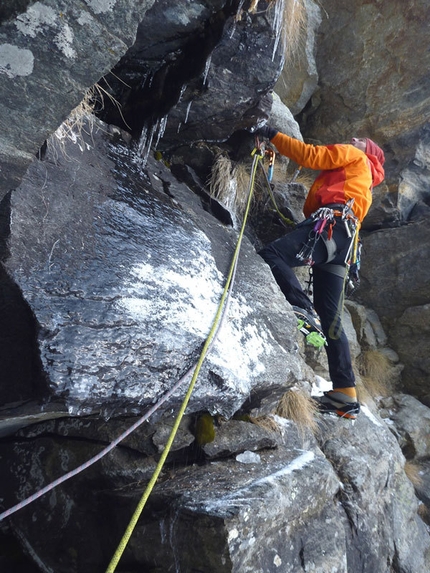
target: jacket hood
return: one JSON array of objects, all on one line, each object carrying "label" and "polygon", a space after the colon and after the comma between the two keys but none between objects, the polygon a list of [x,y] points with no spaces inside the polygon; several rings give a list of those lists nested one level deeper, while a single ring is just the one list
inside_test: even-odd
[{"label": "jacket hood", "polygon": [[385,173],[384,169],[377,156],[366,153],[366,155],[369,161],[369,165],[371,172],[372,176],[373,186],[377,186],[383,181],[385,177]]},{"label": "jacket hood", "polygon": [[365,153],[369,160],[371,172],[372,174],[373,186],[377,186],[384,180],[385,174],[383,167],[385,160],[385,156],[383,150],[372,140],[366,137],[366,149]]}]

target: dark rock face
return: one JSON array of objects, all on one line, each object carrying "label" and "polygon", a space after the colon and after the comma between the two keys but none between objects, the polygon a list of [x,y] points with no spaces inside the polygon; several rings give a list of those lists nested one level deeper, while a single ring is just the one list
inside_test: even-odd
[{"label": "dark rock face", "polygon": [[[0,179],[1,215],[0,338],[0,452],[1,512],[90,459],[119,437],[196,362],[212,322],[237,241],[236,214],[209,198],[205,183],[215,157],[222,151],[234,162],[248,158],[255,139],[245,130],[266,119],[301,139],[298,123],[270,92],[281,72],[285,51],[281,32],[284,14],[292,19],[291,2],[153,1],[32,1],[3,2],[0,11]],[[244,572],[416,573],[430,570],[428,530],[418,515],[429,503],[428,407],[409,395],[377,400],[383,420],[371,398],[360,394],[364,407],[358,422],[319,417],[315,436],[274,414],[284,392],[306,391],[326,369],[323,356],[304,347],[291,312],[254,247],[286,231],[267,208],[253,213],[243,244],[228,316],[204,366],[166,463],[121,561],[122,570]],[[386,150],[387,182],[374,191],[374,204],[365,225],[361,301],[372,309],[349,303],[345,322],[355,358],[364,349],[380,350],[393,361],[392,375],[428,405],[428,279],[425,265],[429,201],[427,5],[421,0],[409,4],[325,1],[324,7],[306,0],[306,39],[296,60],[283,69],[281,97],[298,113],[307,137],[328,143],[350,137],[352,129],[375,138]],[[73,572],[105,570],[170,436],[173,420],[190,378],[189,373],[167,402],[104,458],[0,523],[0,566],[1,570]],[[114,96],[122,110],[105,95],[104,118],[131,131],[132,135],[98,122],[81,137],[51,136],[96,81]],[[282,211],[298,221],[305,187],[284,182],[285,168],[274,184]],[[214,434],[207,442],[198,440],[197,425],[203,414],[212,420]],[[418,504],[403,458],[421,464],[422,481],[415,482]],[[172,170],[152,156],[157,148]],[[31,561],[16,556],[16,545]]]},{"label": "dark rock face", "polygon": [[0,36],[0,98],[2,102],[0,155],[2,166],[0,173],[0,195],[1,199],[11,188],[16,188],[34,156],[45,140],[81,101],[85,91],[115,64],[134,41],[137,27],[146,12],[153,5],[153,0],[145,0],[137,3],[132,0],[121,0],[110,3],[91,1],[77,5],[73,2],[48,0],[44,2],[21,2],[2,5]]},{"label": "dark rock face", "polygon": [[173,165],[193,164],[201,178],[206,179],[215,151],[211,151],[209,163],[206,159],[208,146],[227,141],[233,133],[252,127],[269,116],[271,101],[268,105],[263,98],[273,86],[282,69],[285,48],[280,25],[283,3],[260,2],[256,13],[251,12],[245,4],[236,1],[223,5],[219,2],[194,3],[191,10],[189,3],[181,2],[174,7],[175,19],[167,2],[157,2],[139,27],[136,42],[110,74],[104,78],[113,96],[121,105],[121,110],[107,99],[100,117],[108,123],[114,123],[130,130],[136,139],[140,140],[140,151],[145,157],[151,146],[159,149]]},{"label": "dark rock face", "polygon": [[[259,429],[250,423],[229,421],[218,429],[211,447],[221,455],[206,463],[191,464],[172,458],[151,495],[124,553],[121,565],[146,571],[177,569],[183,571],[198,570],[225,573],[283,571],[294,573],[302,568],[343,573],[406,570],[417,573],[428,568],[429,539],[423,524],[415,514],[417,502],[412,487],[402,471],[404,460],[394,437],[382,421],[366,408],[355,429],[348,421],[322,419],[316,440],[311,434],[298,433],[294,423],[275,416],[278,431]],[[138,430],[108,457],[15,515],[12,522],[14,531],[31,542],[32,550],[44,570],[53,569],[59,573],[98,569],[108,563],[154,468],[156,426],[150,425]],[[86,418],[45,423],[19,432],[14,445],[0,445],[0,456],[9,458],[10,464],[1,466],[2,483],[11,484],[10,476],[25,474],[27,479],[20,489],[20,498],[55,477],[60,459],[62,472],[72,469],[99,451],[101,444],[124,429],[124,422],[118,420],[109,425]],[[257,433],[261,439],[256,451],[237,455],[237,445],[255,448]],[[227,451],[226,433],[230,434],[233,450]],[[67,536],[67,550],[55,550]],[[8,484],[4,491],[7,498],[12,494]],[[178,441],[184,447],[185,432]],[[42,526],[46,535],[38,535]]]},{"label": "dark rock face", "polygon": [[357,294],[365,305],[375,309],[385,327],[390,343],[396,350],[405,366],[402,377],[404,385],[413,394],[429,400],[427,382],[430,371],[429,356],[428,320],[429,316],[429,293],[428,286],[430,278],[428,265],[423,264],[428,255],[429,233],[428,216],[419,221],[394,229],[381,230],[367,235],[364,240],[364,250],[362,266],[363,287]]}]

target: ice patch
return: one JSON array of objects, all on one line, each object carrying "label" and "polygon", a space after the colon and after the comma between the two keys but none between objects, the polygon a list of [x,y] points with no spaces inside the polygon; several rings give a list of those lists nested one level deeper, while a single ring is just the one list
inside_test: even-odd
[{"label": "ice patch", "polygon": [[240,463],[249,464],[261,463],[261,458],[259,454],[247,450],[237,455],[235,459]]},{"label": "ice patch", "polygon": [[367,406],[363,405],[361,405],[361,412],[365,414],[373,424],[379,427],[383,427],[383,425],[372,413]]},{"label": "ice patch", "polygon": [[296,458],[290,463],[281,469],[272,474],[263,477],[252,482],[246,486],[222,497],[209,501],[205,506],[210,510],[216,510],[226,507],[233,502],[236,505],[242,505],[246,506],[253,503],[253,498],[251,494],[252,488],[264,484],[269,484],[275,488],[279,479],[305,467],[311,463],[315,458],[315,454],[311,451],[304,451],[301,455]]},{"label": "ice patch", "polygon": [[18,76],[28,76],[33,72],[34,62],[34,58],[33,54],[30,50],[18,48],[17,46],[5,43],[0,45],[0,74],[5,74],[10,78],[14,78]]}]

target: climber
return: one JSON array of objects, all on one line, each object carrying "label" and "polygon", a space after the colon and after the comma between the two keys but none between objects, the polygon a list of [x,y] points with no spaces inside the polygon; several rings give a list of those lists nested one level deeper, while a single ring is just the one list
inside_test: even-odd
[{"label": "climber", "polygon": [[[338,144],[325,146],[305,144],[266,125],[258,129],[255,134],[270,141],[281,154],[288,157],[303,167],[321,171],[312,185],[305,201],[303,210],[306,220],[298,225],[293,231],[263,248],[259,253],[269,265],[282,292],[293,307],[302,331],[320,333],[325,346],[333,389],[317,399],[320,412],[334,412],[339,416],[355,419],[360,410],[348,341],[341,322],[344,284],[350,254],[361,223],[369,210],[372,200],[372,188],[384,180],[384,154],[381,148],[368,138],[353,138],[349,144]],[[313,305],[291,268],[311,264],[313,279]]]}]

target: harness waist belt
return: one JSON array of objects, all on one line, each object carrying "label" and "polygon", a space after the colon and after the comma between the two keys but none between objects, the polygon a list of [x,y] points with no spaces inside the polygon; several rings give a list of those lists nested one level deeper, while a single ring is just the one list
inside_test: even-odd
[{"label": "harness waist belt", "polygon": [[323,208],[328,208],[337,210],[341,210],[342,211],[345,207],[347,205],[343,204],[325,204],[327,205],[322,205]]}]

